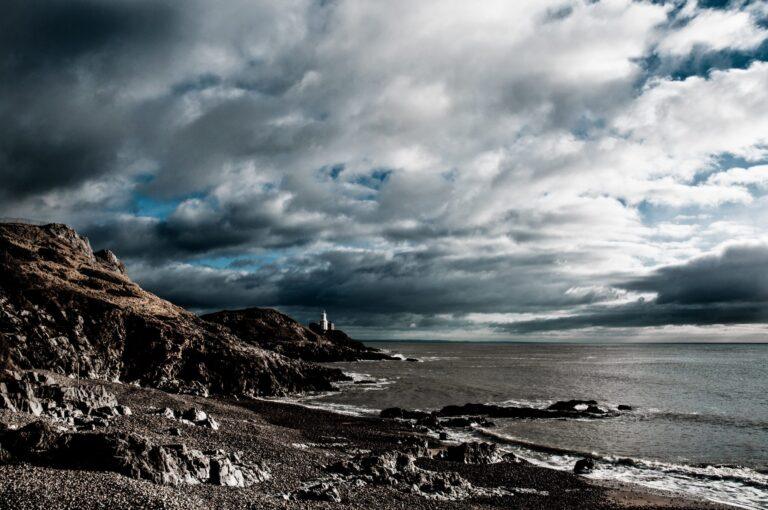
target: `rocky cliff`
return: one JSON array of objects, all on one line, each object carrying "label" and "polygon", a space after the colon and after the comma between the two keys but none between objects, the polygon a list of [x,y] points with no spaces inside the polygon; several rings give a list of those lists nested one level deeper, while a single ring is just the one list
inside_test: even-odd
[{"label": "rocky cliff", "polygon": [[290,359],[263,349],[253,342],[244,342],[224,326],[204,320],[142,289],[128,278],[124,267],[110,251],[93,252],[88,240],[63,224],[37,226],[15,223],[0,224],[0,367],[46,369],[62,374],[76,374],[84,377],[128,381],[175,391],[251,395],[278,395],[303,391],[332,389],[332,381],[346,378],[341,372]]},{"label": "rocky cliff", "polygon": [[397,359],[352,339],[341,331],[322,331],[318,325],[312,325],[308,328],[291,318],[273,309],[250,308],[242,310],[218,312],[201,316],[204,320],[226,326],[244,341],[260,347],[274,351],[291,358],[317,362]]}]

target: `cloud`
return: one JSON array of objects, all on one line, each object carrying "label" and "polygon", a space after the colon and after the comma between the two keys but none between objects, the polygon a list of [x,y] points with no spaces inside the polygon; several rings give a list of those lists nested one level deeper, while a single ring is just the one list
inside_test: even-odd
[{"label": "cloud", "polygon": [[701,9],[681,28],[671,32],[658,44],[658,51],[681,57],[691,52],[694,48],[699,47],[711,51],[716,51],[725,49],[742,50],[756,47],[768,37],[768,31],[758,25],[749,12],[733,10]]},{"label": "cloud", "polygon": [[617,287],[630,291],[655,294],[655,299],[639,299],[633,302],[616,306],[592,306],[566,317],[526,320],[498,326],[513,333],[525,333],[588,328],[624,328],[672,325],[720,325],[764,323],[768,317],[768,245],[755,245],[734,245],[726,247],[721,253],[699,257],[682,264],[662,267],[643,277],[623,283],[617,283]]},{"label": "cloud", "polygon": [[[657,292],[620,286],[644,281],[650,267],[677,267],[711,253],[724,243],[762,242],[758,219],[768,217],[764,172],[768,143],[768,66],[761,55],[764,12],[754,4],[705,5],[623,0],[585,1],[464,2],[286,1],[176,2],[39,0],[4,4],[0,24],[0,215],[71,223],[90,237],[94,246],[115,249],[140,284],[195,310],[271,304],[306,315],[323,306],[364,334],[459,334],[466,327],[492,338],[512,330],[492,326],[498,314],[506,326],[555,319],[569,332],[568,322],[636,307],[639,325],[645,308],[662,309],[658,324],[681,324],[703,303],[634,303],[639,296]],[[734,53],[742,60],[680,75],[670,71],[689,58]]]}]

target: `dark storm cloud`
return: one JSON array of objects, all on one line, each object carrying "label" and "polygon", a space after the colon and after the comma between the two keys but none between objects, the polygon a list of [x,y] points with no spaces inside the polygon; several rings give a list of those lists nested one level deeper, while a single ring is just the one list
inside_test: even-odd
[{"label": "dark storm cloud", "polygon": [[648,276],[616,285],[617,287],[639,292],[656,293],[656,299],[617,306],[596,306],[567,317],[520,322],[506,325],[498,325],[500,329],[515,333],[525,333],[598,327],[614,328],[674,325],[704,325],[761,323],[768,320],[768,246],[730,246],[721,254],[698,258],[683,264],[660,268]]},{"label": "dark storm cloud", "polygon": [[657,304],[679,304],[688,305],[742,302],[768,302],[768,246],[730,246],[720,255],[712,255],[692,260],[686,264],[662,268],[649,276],[619,285],[625,289],[646,292],[658,293]]},{"label": "dark storm cloud", "polygon": [[[69,222],[90,237],[93,247],[114,249],[140,284],[196,311],[267,304],[306,314],[324,305],[346,323],[365,328],[469,328],[498,320],[521,330],[581,328],[599,324],[634,325],[754,321],[759,284],[748,275],[766,268],[726,253],[719,262],[738,284],[697,275],[709,271],[702,260],[635,279],[648,264],[710,250],[728,239],[724,233],[684,220],[649,218],[638,204],[670,201],[670,208],[709,207],[715,222],[719,206],[733,200],[759,208],[759,170],[751,188],[732,179],[692,184],[691,172],[725,170],[710,164],[720,154],[731,154],[746,165],[764,152],[766,66],[761,7],[736,2],[715,11],[694,3],[540,1],[521,9],[516,2],[233,0],[223,2],[146,0],[9,0],[0,9],[0,215]],[[656,301],[608,308],[634,292],[657,293]],[[560,317],[561,322],[510,323],[528,317]]]},{"label": "dark storm cloud", "polygon": [[555,307],[583,305],[603,300],[605,296],[594,293],[568,294],[567,283],[552,274],[553,262],[546,257],[469,257],[457,260],[438,251],[400,253],[389,255],[367,251],[338,251],[284,258],[248,271],[217,270],[197,266],[179,265],[156,267],[133,264],[135,275],[145,287],[163,297],[193,309],[205,311],[258,304],[276,306],[282,309],[309,310],[322,306],[332,310],[347,323],[368,326],[390,324],[395,316],[406,325],[412,322],[425,324],[454,322],[436,316],[450,314],[459,318],[470,310],[477,312],[543,311]]},{"label": "dark storm cloud", "polygon": [[170,35],[173,14],[164,4],[152,2],[121,2],[12,0],[0,6],[0,74],[4,77],[0,82],[0,196],[17,198],[38,192],[69,187],[85,180],[113,170],[119,152],[126,142],[128,112],[114,95],[127,70],[126,59],[140,59],[143,54],[155,52]]}]

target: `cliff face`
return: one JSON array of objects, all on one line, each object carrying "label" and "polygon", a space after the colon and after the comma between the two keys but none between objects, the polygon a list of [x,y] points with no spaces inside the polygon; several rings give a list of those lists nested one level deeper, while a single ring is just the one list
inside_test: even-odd
[{"label": "cliff face", "polygon": [[78,374],[83,377],[130,381],[170,390],[204,393],[208,392],[250,395],[278,395],[295,392],[332,389],[331,381],[344,379],[342,372],[288,359],[260,348],[252,342],[244,342],[224,326],[206,321],[142,289],[129,279],[117,257],[109,251],[93,252],[87,240],[65,225],[55,224],[40,226],[0,223],[0,367],[48,369],[61,374]]},{"label": "cliff face", "polygon": [[375,349],[367,347],[363,344],[350,338],[341,331],[322,331],[318,325],[313,324],[308,328],[291,318],[273,309],[250,308],[236,311],[223,311],[201,316],[204,320],[226,326],[244,341],[279,353],[291,358],[317,362],[397,359]]}]

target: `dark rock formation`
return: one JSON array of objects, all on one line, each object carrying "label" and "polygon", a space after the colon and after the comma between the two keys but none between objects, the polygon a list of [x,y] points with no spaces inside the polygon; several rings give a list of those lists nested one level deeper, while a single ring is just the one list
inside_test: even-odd
[{"label": "dark rock formation", "polygon": [[535,408],[520,406],[501,406],[490,404],[465,404],[461,406],[451,405],[443,408],[436,413],[440,416],[456,416],[479,415],[501,418],[535,419],[558,418],[595,418],[611,416],[615,414],[598,407],[594,401],[581,407],[583,401],[557,402],[546,409]]},{"label": "dark rock formation", "polygon": [[380,413],[380,418],[415,420],[417,424],[435,430],[439,430],[445,427],[468,427],[476,424],[482,427],[492,427],[496,425],[484,417],[501,418],[527,419],[580,418],[603,418],[619,415],[614,411],[608,411],[599,407],[595,401],[572,400],[568,401],[558,402],[546,409],[526,407],[470,403],[459,406],[453,405],[446,406],[439,410],[430,412],[414,410],[409,410],[397,407],[384,409]]},{"label": "dark rock formation", "polygon": [[470,443],[463,443],[453,446],[448,446],[441,457],[445,460],[467,464],[491,464],[504,461],[504,458],[496,445],[492,443],[482,442],[472,442]]},{"label": "dark rock formation", "polygon": [[566,401],[558,401],[548,407],[548,410],[566,412],[584,412],[594,414],[605,414],[607,411],[599,407],[597,402],[593,400],[570,400]]},{"label": "dark rock formation", "polygon": [[482,427],[495,427],[494,423],[481,416],[468,416],[466,417],[456,417],[440,420],[438,421],[439,425],[443,427],[454,428],[470,427],[475,425]]},{"label": "dark rock formation", "polygon": [[436,495],[447,498],[458,498],[466,496],[472,485],[466,480],[453,471],[435,472],[422,469],[415,465],[415,456],[409,453],[397,451],[390,451],[379,454],[366,454],[357,456],[350,460],[341,461],[327,467],[329,471],[346,477],[347,483],[351,481],[360,484],[367,484],[393,486],[425,495]]},{"label": "dark rock formation", "polygon": [[126,276],[124,268],[113,254],[105,251],[94,254],[87,239],[64,225],[56,224],[41,226],[5,223],[0,225],[0,365],[24,369],[39,368],[59,373],[114,380],[133,381],[171,391],[205,394],[209,392],[249,395],[279,395],[304,391],[333,389],[332,381],[348,379],[339,371],[291,360],[260,348],[252,341],[244,342],[224,326],[206,321],[142,289]]},{"label": "dark rock formation", "polygon": [[8,454],[9,460],[17,460],[70,469],[85,469],[117,472],[133,478],[145,479],[159,484],[206,483],[221,485],[243,487],[266,480],[271,475],[264,465],[243,462],[239,455],[216,450],[205,452],[188,448],[182,444],[158,446],[143,436],[129,433],[97,433],[61,432],[47,422],[36,421],[18,430],[0,431],[0,445]]},{"label": "dark rock formation", "polygon": [[290,358],[316,362],[353,361],[358,360],[392,360],[397,359],[352,339],[340,330],[323,331],[318,324],[310,324],[310,328],[273,309],[251,308],[237,311],[222,311],[201,316],[204,320],[214,323],[224,325],[246,342],[259,347],[280,353]]},{"label": "dark rock formation", "polygon": [[624,404],[621,404],[616,408],[620,411],[629,411],[633,410],[632,406]]},{"label": "dark rock formation", "polygon": [[585,458],[577,461],[574,466],[573,471],[577,474],[588,474],[592,472],[595,466],[593,459],[589,458]]}]

